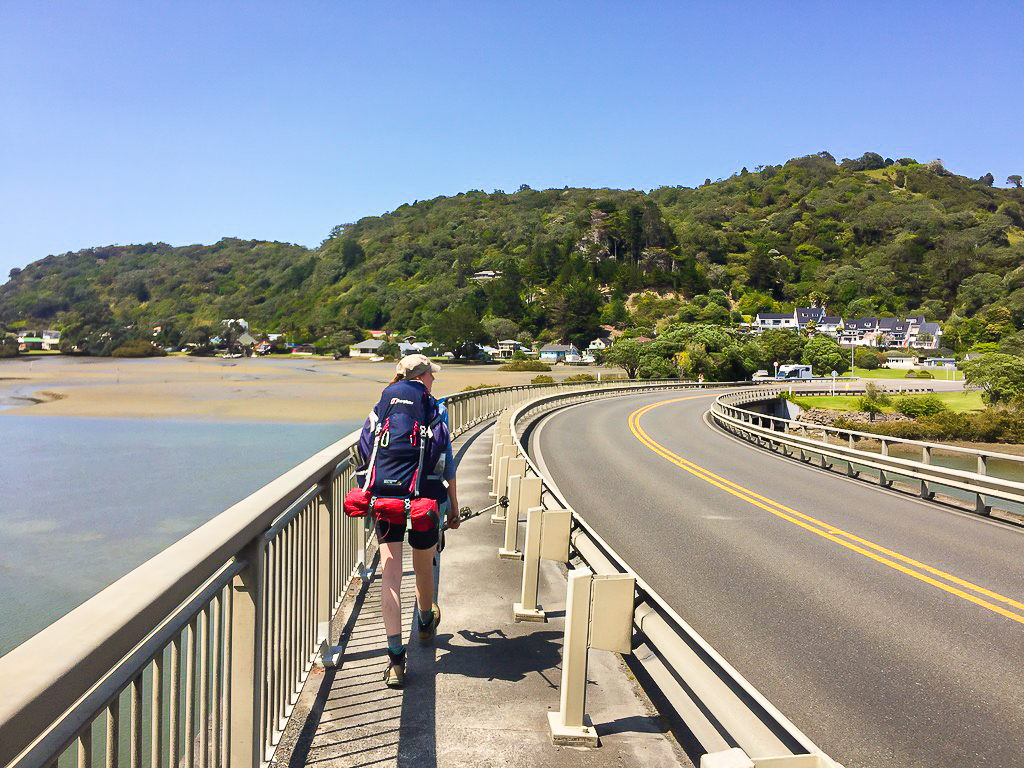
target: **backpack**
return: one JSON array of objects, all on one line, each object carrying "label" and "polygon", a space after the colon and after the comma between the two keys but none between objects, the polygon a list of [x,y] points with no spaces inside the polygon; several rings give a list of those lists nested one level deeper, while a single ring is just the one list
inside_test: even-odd
[{"label": "backpack", "polygon": [[409,517],[415,530],[427,530],[439,522],[438,502],[447,496],[437,464],[444,455],[450,436],[436,403],[423,386],[402,380],[387,387],[364,428],[360,441],[360,452],[366,459],[366,464],[357,471],[357,476],[363,476],[361,486],[349,492],[345,500],[345,511],[351,516],[361,516],[370,513],[380,520],[402,524]]}]

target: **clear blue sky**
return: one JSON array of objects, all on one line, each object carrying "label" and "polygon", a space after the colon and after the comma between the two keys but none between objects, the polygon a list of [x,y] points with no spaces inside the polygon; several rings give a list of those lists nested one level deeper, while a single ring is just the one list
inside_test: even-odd
[{"label": "clear blue sky", "polygon": [[951,171],[973,177],[1024,173],[1024,3],[669,2],[266,2],[226,0],[0,0],[0,275],[52,253],[115,243],[211,243],[226,235],[319,245],[334,225],[393,210],[403,203],[462,191],[575,186],[649,189],[661,185],[687,185],[826,149],[839,159],[869,151],[927,161],[940,157]]}]

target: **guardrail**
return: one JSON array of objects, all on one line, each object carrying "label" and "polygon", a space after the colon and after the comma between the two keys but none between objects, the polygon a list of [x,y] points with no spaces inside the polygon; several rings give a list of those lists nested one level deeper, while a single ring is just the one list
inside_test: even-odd
[{"label": "guardrail", "polygon": [[[359,435],[355,432],[334,443],[184,537],[0,659],[0,766],[11,768],[119,767],[176,768],[180,766],[258,768],[271,760],[289,714],[350,585],[361,576],[374,546],[362,521],[345,518],[340,501],[355,481],[351,454]],[[529,398],[602,385],[586,383],[480,389],[446,398],[452,432],[458,434]]]},{"label": "guardrail", "polygon": [[[724,753],[738,747],[758,765],[783,764],[774,760],[787,757],[786,766],[836,766],[815,744],[766,699],[723,658],[626,563],[567,502],[531,459],[516,432],[516,424],[538,412],[593,399],[652,391],[651,386],[637,385],[606,390],[541,396],[512,411],[507,418],[519,455],[525,459],[527,473],[541,478],[541,505],[546,509],[567,509],[572,513],[571,545],[576,558],[597,574],[627,574],[635,578],[636,592],[633,619],[633,657],[645,670],[682,721],[707,753]],[[748,382],[674,385],[678,388],[749,386]]]},{"label": "guardrail", "polygon": [[[867,470],[877,474],[871,480],[885,487],[892,486],[894,478],[904,478],[918,485],[917,495],[926,499],[933,499],[938,488],[952,489],[975,497],[974,509],[978,514],[991,515],[994,500],[1024,506],[1024,482],[991,475],[990,461],[1006,462],[1018,476],[1024,476],[1024,457],[984,450],[958,447],[934,442],[913,440],[790,420],[753,412],[740,406],[779,397],[788,389],[760,389],[728,394],[717,397],[711,408],[711,416],[721,427],[746,440],[806,462],[817,460],[822,468],[833,469],[835,461],[844,464],[847,476],[858,478]],[[957,469],[933,463],[937,451],[976,463],[976,471]],[[921,454],[920,461],[889,455],[896,446]],[[878,445],[877,452],[866,447]],[[814,439],[811,434],[819,434],[822,439]],[[1011,506],[1007,510],[1019,514]]]}]

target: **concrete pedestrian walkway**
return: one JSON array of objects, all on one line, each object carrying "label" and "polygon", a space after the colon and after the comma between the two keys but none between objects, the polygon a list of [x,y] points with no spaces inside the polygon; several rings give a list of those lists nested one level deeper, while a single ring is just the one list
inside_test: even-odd
[{"label": "concrete pedestrian walkway", "polygon": [[[408,638],[407,686],[401,691],[388,690],[381,681],[386,661],[378,575],[356,598],[343,628],[338,628],[345,650],[340,669],[313,669],[275,758],[278,765],[353,768],[357,766],[474,767],[508,765],[538,767],[690,765],[615,654],[591,650],[587,707],[603,744],[592,750],[553,746],[549,739],[547,713],[558,709],[566,583],[558,564],[544,562],[541,572],[540,601],[550,616],[547,624],[513,622],[512,605],[519,597],[522,563],[497,558],[503,529],[492,524],[488,513],[465,520],[459,530],[449,532],[442,558],[439,598],[443,618],[433,647],[420,647],[411,633],[414,584],[408,545],[403,590],[404,635]],[[490,426],[473,430],[457,440],[459,501],[477,511],[491,504],[487,471],[491,442]]]}]

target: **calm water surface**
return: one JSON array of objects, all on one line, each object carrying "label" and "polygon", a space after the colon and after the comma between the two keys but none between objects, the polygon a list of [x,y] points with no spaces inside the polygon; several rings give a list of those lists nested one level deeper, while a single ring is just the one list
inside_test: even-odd
[{"label": "calm water surface", "polygon": [[231,424],[171,421],[115,421],[56,418],[11,412],[0,415],[0,656],[175,541],[301,461],[360,426],[356,422],[327,425]]}]

